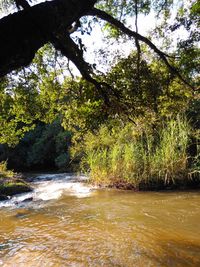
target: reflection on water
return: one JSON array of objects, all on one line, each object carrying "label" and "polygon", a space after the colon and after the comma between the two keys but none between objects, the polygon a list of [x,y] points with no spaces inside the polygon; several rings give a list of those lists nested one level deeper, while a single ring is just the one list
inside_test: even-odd
[{"label": "reflection on water", "polygon": [[[92,190],[86,185],[81,189],[82,183],[77,184],[72,181],[68,180],[72,185],[71,189],[66,185],[66,181],[61,181],[62,179],[35,182],[35,198],[33,202],[7,207],[1,207],[0,212],[0,266],[31,266],[35,267],[48,266],[84,266],[125,266],[178,266],[182,267],[191,266],[200,266],[200,209],[199,205],[200,197],[199,192],[137,193],[126,191],[104,190]],[[52,195],[57,191],[63,191],[50,199],[44,197],[45,201],[39,199],[49,186]],[[80,198],[78,191],[87,193]],[[75,189],[76,185],[80,190]]]}]

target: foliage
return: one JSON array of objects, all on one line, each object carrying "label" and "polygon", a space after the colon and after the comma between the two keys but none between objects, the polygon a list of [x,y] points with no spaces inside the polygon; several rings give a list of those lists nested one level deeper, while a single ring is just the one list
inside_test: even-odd
[{"label": "foliage", "polygon": [[[91,76],[99,86],[95,86],[95,82],[89,82],[79,77],[66,76],[67,69],[71,72],[67,62],[62,59],[59,53],[49,44],[39,50],[30,67],[13,73],[0,80],[0,142],[12,146],[19,145],[14,148],[4,147],[4,155],[10,165],[23,169],[30,168],[38,169],[56,167],[65,171],[72,162],[81,163],[84,170],[91,170],[91,179],[99,183],[116,183],[121,181],[133,184],[136,188],[143,182],[161,181],[166,184],[176,182],[181,178],[199,169],[199,147],[191,140],[199,140],[199,100],[191,88],[181,81],[174,70],[175,66],[193,86],[198,86],[198,77],[199,69],[198,26],[199,4],[192,2],[185,5],[184,1],[180,1],[171,13],[175,1],[169,0],[151,1],[147,0],[135,1],[113,0],[99,1],[96,6],[116,18],[130,29],[137,31],[138,16],[142,14],[143,18],[153,11],[158,20],[158,25],[147,40],[159,40],[159,46],[172,56],[163,55],[173,67],[170,72],[164,63],[159,62],[157,57],[149,51],[148,42],[142,46],[142,41],[128,37],[137,48],[129,56],[125,57],[119,52],[109,66],[107,73],[100,73],[96,67],[85,64],[91,72]],[[120,29],[107,22],[100,22],[106,37],[112,37],[110,41],[122,39],[127,41]],[[72,38],[81,50],[79,54],[79,60],[86,49],[79,35],[84,35],[87,31],[86,23],[90,26],[90,21],[86,18],[82,20],[83,26],[80,32]],[[186,37],[176,38],[173,43],[174,35],[180,29],[188,32]],[[187,120],[177,115],[186,113],[196,133],[191,133]],[[100,21],[92,20],[93,26]],[[71,147],[71,138],[73,134],[73,147]],[[174,15],[176,20],[171,20]]]},{"label": "foliage", "polygon": [[150,63],[141,57],[140,73],[139,78],[137,74],[137,56],[134,52],[126,58],[119,58],[116,64],[107,75],[104,79],[108,84],[112,86],[113,91],[109,98],[109,104],[105,105],[104,101],[96,92],[92,85],[82,80],[76,82],[67,80],[64,82],[65,96],[60,102],[60,110],[62,114],[62,123],[65,128],[70,129],[75,133],[74,136],[75,142],[80,143],[82,136],[89,131],[94,132],[106,121],[114,120],[119,118],[125,122],[132,121],[147,121],[151,124],[158,124],[160,119],[174,117],[181,112],[183,113],[187,110],[189,102],[192,97],[192,89],[181,83],[174,77],[169,75],[165,67],[161,64],[154,60]]},{"label": "foliage", "polygon": [[[80,78],[76,79],[66,78],[67,62],[61,59],[59,52],[54,49],[50,43],[39,50],[30,67],[13,73],[0,81],[0,143],[6,143],[14,147],[24,134],[35,127],[39,121],[51,124],[59,115],[62,119],[62,125],[67,129],[78,129],[84,132],[88,130],[97,129],[106,119],[120,116],[128,120],[144,114],[150,113],[153,121],[158,114],[165,117],[186,109],[192,91],[171,73],[148,51],[147,46],[143,47],[140,41],[140,58],[138,58],[138,49],[126,58],[122,58],[119,52],[117,64],[109,72],[103,75],[93,68],[93,77],[99,82],[106,82],[110,87],[105,87],[101,91],[93,85]],[[132,25],[136,17],[136,13],[148,15],[153,10],[165,24],[162,29],[165,33],[165,40],[170,42],[169,31],[174,32],[184,26],[191,33],[187,40],[178,40],[175,49],[170,51],[171,54],[179,53],[179,57],[169,58],[169,62],[178,67],[185,76],[195,85],[197,84],[196,78],[198,71],[198,57],[199,51],[196,45],[198,40],[197,29],[199,9],[197,3],[189,3],[185,6],[184,1],[180,1],[176,9],[177,13],[175,22],[170,22],[170,12],[174,6],[172,0],[166,1],[162,0],[156,1],[143,0],[139,1],[111,0],[107,1],[98,1],[96,6],[107,12],[124,23],[128,28],[131,20]],[[78,42],[84,53],[85,47],[80,40],[79,33],[72,38]],[[152,34],[152,38],[158,38],[161,43],[162,32],[156,36]],[[126,40],[119,29],[116,35]],[[83,26],[88,23],[88,19],[83,19]],[[6,3],[13,3],[13,1],[2,1]],[[81,35],[87,31],[81,31]],[[95,19],[94,24],[99,22]],[[163,48],[169,50],[167,46]]]},{"label": "foliage", "polygon": [[2,161],[1,163],[0,161],[0,178],[5,178],[12,177],[14,176],[14,172],[10,170],[7,169],[7,163],[6,161]]},{"label": "foliage", "polygon": [[152,9],[158,14],[165,13],[169,12],[169,10],[173,4],[174,1],[172,0],[165,1],[163,0],[156,1],[152,0],[153,1],[147,0],[134,1],[128,0],[129,1],[119,0],[108,0],[110,1],[106,1],[106,5],[104,1],[99,1],[97,6],[102,9],[111,14],[124,21],[127,16],[134,16],[135,14],[135,5],[137,5],[137,11],[138,13],[142,13],[146,15],[148,15]]},{"label": "foliage", "polygon": [[[140,76],[137,75],[137,55],[134,51],[126,58],[119,58],[116,64],[107,75],[102,78],[112,86],[112,94],[109,94],[109,104],[106,105],[100,94],[96,91],[94,86],[82,79],[78,79],[74,80],[67,78],[61,83],[54,72],[46,72],[46,68],[51,68],[51,66],[46,66],[42,51],[35,60],[35,70],[39,75],[34,74],[34,79],[27,79],[25,84],[24,78],[20,75],[21,79],[20,85],[15,82],[11,92],[7,91],[10,85],[7,81],[2,82],[2,94],[7,100],[2,100],[5,110],[2,114],[2,120],[9,130],[6,133],[6,128],[2,128],[2,134],[4,142],[11,144],[12,131],[14,132],[13,137],[15,141],[19,139],[15,128],[10,124],[18,118],[17,129],[22,130],[20,127],[27,127],[27,131],[36,125],[35,129],[28,132],[20,142],[18,146],[13,149],[8,149],[8,153],[4,155],[4,159],[9,158],[8,165],[18,169],[43,168],[57,167],[62,170],[68,169],[72,156],[74,162],[79,163],[84,151],[83,146],[83,141],[88,132],[95,134],[103,123],[109,129],[115,129],[115,123],[118,126],[119,121],[123,121],[124,125],[130,121],[135,121],[138,127],[138,131],[142,134],[146,128],[157,128],[161,127],[163,119],[171,118],[175,118],[178,113],[186,111],[192,98],[192,93],[190,88],[181,83],[174,77],[168,74],[166,67],[152,58],[151,62],[146,61],[141,55]],[[71,135],[70,130],[73,134],[73,141],[74,147],[71,148],[71,157],[69,150],[71,143]],[[26,76],[33,76],[32,72],[28,72]],[[115,154],[120,148],[116,147],[113,153]],[[102,76],[95,77],[101,81]],[[100,156],[99,160],[103,165],[103,161]],[[65,131],[62,127],[69,129]],[[106,156],[106,150],[103,155]],[[126,148],[128,153],[129,148]]]},{"label": "foliage", "polygon": [[16,73],[16,76],[7,77],[0,80],[0,111],[1,109],[0,118],[0,143],[5,143],[11,146],[16,145],[19,141],[19,139],[23,137],[25,133],[33,129],[38,121],[49,123],[53,122],[56,118],[58,114],[58,110],[56,105],[59,100],[61,86],[57,78],[59,71],[54,71],[54,62],[45,61],[47,57],[53,54],[52,47],[48,46],[40,50],[34,60],[32,67],[29,69],[24,69]]},{"label": "foliage", "polygon": [[[3,158],[8,158],[8,166],[17,170],[28,170],[39,169],[37,170],[46,169],[54,169],[65,170],[70,167],[68,166],[70,159],[68,150],[70,145],[71,135],[70,131],[66,131],[61,127],[59,119],[50,124],[38,123],[35,129],[26,133],[23,139],[19,143],[16,147],[12,148],[4,147],[1,149]],[[6,150],[3,153],[2,149]]]},{"label": "foliage", "polygon": [[82,164],[83,168],[89,170],[91,181],[98,184],[115,185],[120,183],[125,184],[131,184],[137,189],[141,183],[150,184],[154,182],[166,184],[176,183],[180,179],[187,179],[189,170],[187,164],[188,157],[187,154],[187,149],[189,142],[189,138],[190,128],[186,119],[177,116],[176,120],[170,120],[157,129],[153,129],[145,125],[143,126],[143,130],[138,129],[139,127],[130,123],[123,125],[122,123],[110,129],[106,126],[102,126],[96,134],[89,133],[85,138],[84,146],[85,156],[83,157]]},{"label": "foliage", "polygon": [[190,104],[187,111],[187,115],[190,120],[192,127],[193,131],[192,129],[190,144],[190,147],[188,153],[190,154],[191,158],[190,162],[191,168],[191,175],[194,176],[199,177],[200,171],[200,97],[199,92],[196,92],[190,102]]},{"label": "foliage", "polygon": [[[128,1],[120,0],[112,0],[106,1],[100,0],[98,1],[93,1],[97,8],[100,8],[104,14],[112,15],[116,19],[129,29],[138,32],[137,20],[141,17],[145,19],[145,15],[154,15],[159,21],[160,27],[157,27],[158,34],[152,34],[156,45],[156,40],[160,40],[163,36],[165,47],[162,48],[169,51],[167,53],[174,53],[167,43],[171,43],[169,37],[169,31],[172,33],[183,26],[189,32],[190,36],[189,40],[179,40],[175,35],[179,48],[181,47],[181,43],[190,41],[190,46],[194,46],[194,42],[198,42],[198,32],[196,29],[198,25],[199,5],[192,1],[182,1],[164,0],[157,1],[153,0],[142,0],[136,1],[126,0]],[[92,81],[88,76],[82,73],[89,71],[88,74],[94,76],[90,68],[83,70],[78,62],[82,56],[82,53],[87,50],[81,39],[80,35],[88,34],[88,31],[84,29],[90,19],[89,19],[87,15],[81,18],[83,29],[78,32],[72,38],[77,44],[79,49],[78,53],[74,54],[75,60],[69,51],[65,53],[61,47],[58,47],[52,39],[54,39],[52,35],[50,35],[50,40],[57,50],[62,50],[62,53],[70,59],[75,64],[82,74],[86,79]],[[121,38],[125,40],[124,32],[119,25],[114,27],[110,19],[107,18],[103,24],[107,26],[102,28],[104,32],[108,30],[115,39]],[[133,37],[139,40],[138,43],[133,40],[133,45],[135,44],[139,53],[139,47],[143,42],[156,53],[162,60],[164,56],[165,58],[164,62],[168,65],[171,63],[169,58],[169,64],[167,64],[167,60],[168,56],[161,52],[162,56],[159,54],[159,49],[154,49],[154,46],[150,45],[151,38],[138,38],[141,37],[134,34]],[[6,4],[7,6],[14,3],[14,0],[1,0],[1,2]],[[47,58],[50,66],[56,53],[53,53]],[[98,24],[99,20],[96,19],[92,21]],[[58,38],[59,33],[55,33],[55,38]],[[172,72],[176,73],[174,68],[170,68]],[[58,32],[61,27],[59,26],[57,30]],[[126,32],[129,38],[130,40],[130,35]],[[45,48],[49,49],[49,44]],[[176,58],[177,63],[180,58]],[[104,21],[105,18],[99,17]],[[59,63],[64,64],[63,60]],[[153,30],[155,33],[155,26]],[[176,47],[174,50],[178,50],[180,52]],[[88,67],[88,64],[84,65]],[[57,4],[55,0],[55,5]],[[79,60],[77,57],[78,54]],[[64,23],[63,26],[65,28]]]}]

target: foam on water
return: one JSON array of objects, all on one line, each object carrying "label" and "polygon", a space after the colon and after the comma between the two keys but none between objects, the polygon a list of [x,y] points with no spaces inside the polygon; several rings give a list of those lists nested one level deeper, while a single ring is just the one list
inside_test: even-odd
[{"label": "foam on water", "polygon": [[60,198],[63,194],[73,195],[77,197],[88,197],[92,192],[93,191],[91,187],[87,186],[80,182],[75,182],[65,181],[61,180],[63,181],[49,181],[44,183],[42,182],[37,183],[35,191],[35,198],[45,200],[56,199]]},{"label": "foam on water", "polygon": [[94,192],[94,187],[87,185],[84,181],[88,178],[84,176],[76,176],[65,174],[43,174],[35,177],[32,183],[33,188],[34,188],[33,192],[17,195],[8,200],[0,202],[0,207],[8,207],[22,205],[27,205],[26,199],[27,200],[32,198],[32,202],[41,201],[46,201],[50,200],[57,199],[65,195],[69,195],[74,196],[80,198],[87,197],[91,196]]}]

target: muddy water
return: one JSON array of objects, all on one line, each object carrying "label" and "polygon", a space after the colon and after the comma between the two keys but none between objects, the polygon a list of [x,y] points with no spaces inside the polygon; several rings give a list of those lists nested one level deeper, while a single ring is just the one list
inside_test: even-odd
[{"label": "muddy water", "polygon": [[6,202],[1,202],[0,213],[0,266],[30,266],[34,267],[67,266],[79,267],[92,266],[122,266],[126,267],[133,266],[178,266],[182,267],[191,266],[200,266],[200,192],[190,192],[134,193],[129,191],[101,190],[96,190],[63,175],[57,179],[55,175],[47,179],[43,176],[34,182],[35,191],[32,193],[33,201],[22,202],[31,195],[23,195]]}]

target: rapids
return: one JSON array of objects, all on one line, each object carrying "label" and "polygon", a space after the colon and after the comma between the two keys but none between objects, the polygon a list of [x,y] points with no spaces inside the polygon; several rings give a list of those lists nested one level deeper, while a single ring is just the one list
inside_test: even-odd
[{"label": "rapids", "polygon": [[199,191],[187,192],[137,192],[118,190],[107,190],[93,188],[84,182],[85,177],[77,177],[65,174],[44,174],[35,176],[32,182],[34,188],[33,192],[16,196],[9,200],[0,202],[0,266],[32,267],[71,266],[79,267],[92,266],[119,266],[124,267],[134,266],[138,267],[149,266],[178,266],[182,267],[193,266],[200,266],[200,195]]}]

